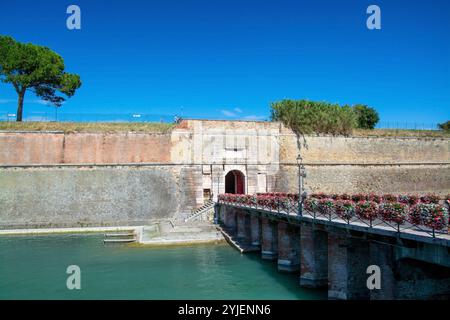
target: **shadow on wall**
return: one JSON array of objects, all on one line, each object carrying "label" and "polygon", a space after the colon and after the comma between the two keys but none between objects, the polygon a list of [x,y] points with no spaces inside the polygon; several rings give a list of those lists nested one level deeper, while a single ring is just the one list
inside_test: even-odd
[{"label": "shadow on wall", "polygon": [[23,227],[68,227],[91,226],[136,225],[144,224],[151,220],[172,218],[178,213],[180,206],[180,193],[177,174],[171,168],[83,168],[64,168],[14,169],[2,170],[0,177],[0,228]]}]

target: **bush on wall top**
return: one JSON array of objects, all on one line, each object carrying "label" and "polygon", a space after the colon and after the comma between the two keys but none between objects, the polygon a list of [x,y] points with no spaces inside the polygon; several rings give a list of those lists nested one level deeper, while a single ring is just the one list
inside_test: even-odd
[{"label": "bush on wall top", "polygon": [[305,100],[287,100],[271,103],[271,117],[273,121],[279,121],[298,134],[322,133],[329,134],[337,134],[350,135],[354,128],[373,129],[379,120],[378,114],[374,109],[364,105],[356,105],[353,107],[346,105],[342,106],[335,104],[324,102],[317,102]]},{"label": "bush on wall top", "polygon": [[356,105],[352,108],[356,114],[357,120],[357,127],[361,129],[374,129],[376,125],[379,121],[379,117],[378,112],[374,109],[366,105]]}]

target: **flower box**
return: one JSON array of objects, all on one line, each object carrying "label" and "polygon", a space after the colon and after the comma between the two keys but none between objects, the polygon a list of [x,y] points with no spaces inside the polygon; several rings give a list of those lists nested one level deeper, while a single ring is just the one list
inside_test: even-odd
[{"label": "flower box", "polygon": [[377,218],[379,211],[379,204],[373,201],[362,201],[356,204],[356,215],[362,219],[372,221],[376,218]]},{"label": "flower box", "polygon": [[355,216],[355,207],[354,202],[353,202],[349,200],[338,200],[334,202],[335,210],[336,214],[343,219],[348,221]]},{"label": "flower box", "polygon": [[383,220],[396,223],[400,225],[401,224],[406,220],[408,212],[408,206],[402,203],[398,202],[385,202],[380,205],[379,209],[379,213],[381,217]]},{"label": "flower box", "polygon": [[448,210],[443,206],[438,204],[432,203],[420,203],[413,208],[410,213],[410,222],[416,225],[423,225],[431,228],[437,230],[442,230],[448,228],[449,220]]}]

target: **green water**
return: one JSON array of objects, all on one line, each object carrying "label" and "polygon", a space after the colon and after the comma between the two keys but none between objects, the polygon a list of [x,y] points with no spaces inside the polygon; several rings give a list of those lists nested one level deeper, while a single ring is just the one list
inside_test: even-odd
[{"label": "green water", "polygon": [[[326,299],[326,293],[322,291],[305,290],[298,286],[298,276],[279,273],[274,262],[262,261],[258,254],[242,255],[226,244],[216,245],[203,245],[187,247],[168,247],[160,248],[138,247],[130,245],[103,245],[103,235],[65,235],[0,237],[0,299]],[[81,290],[68,290],[66,286],[67,275],[66,268],[70,265],[78,265],[81,270]]]}]

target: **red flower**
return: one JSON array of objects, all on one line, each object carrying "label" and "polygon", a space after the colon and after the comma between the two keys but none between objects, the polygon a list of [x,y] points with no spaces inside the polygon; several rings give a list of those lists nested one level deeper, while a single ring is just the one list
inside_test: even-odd
[{"label": "red flower", "polygon": [[319,207],[319,201],[318,199],[309,197],[304,200],[304,205],[305,209],[311,212],[315,212],[318,211]]},{"label": "red flower", "polygon": [[348,194],[345,193],[341,195],[341,199],[344,200],[351,200],[351,196]]},{"label": "red flower", "polygon": [[356,206],[356,214],[362,219],[373,221],[378,215],[379,208],[377,203],[373,201],[360,201]]},{"label": "red flower", "polygon": [[337,215],[345,220],[350,220],[355,214],[355,209],[354,202],[347,200],[338,200],[334,202],[336,213]]},{"label": "red flower", "polygon": [[417,225],[423,225],[437,230],[441,230],[447,228],[448,224],[448,213],[447,209],[442,206],[438,204],[430,203],[420,203],[413,208],[410,213],[410,222]]},{"label": "red flower", "polygon": [[382,199],[382,197],[376,194],[372,193],[371,192],[368,196],[368,200],[374,202],[379,203],[377,204],[381,203]]},{"label": "red flower", "polygon": [[397,200],[397,196],[392,194],[384,194],[382,197],[383,201],[386,202],[396,202]]},{"label": "red flower", "polygon": [[330,215],[334,213],[335,211],[335,204],[333,200],[331,199],[320,199],[319,202],[318,208],[320,213],[326,215]]},{"label": "red flower", "polygon": [[408,206],[404,204],[397,202],[386,202],[382,204],[381,204],[379,208],[379,212],[384,221],[394,222],[398,224],[401,224],[406,220],[408,211]]},{"label": "red flower", "polygon": [[440,199],[439,196],[438,196],[434,194],[425,194],[427,195],[423,195],[420,199],[422,203],[428,203],[426,204],[433,203],[438,204]]},{"label": "red flower", "polygon": [[354,202],[358,202],[361,201],[366,200],[368,199],[368,195],[366,194],[359,193],[357,194],[352,195],[352,197],[351,197]]}]

